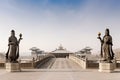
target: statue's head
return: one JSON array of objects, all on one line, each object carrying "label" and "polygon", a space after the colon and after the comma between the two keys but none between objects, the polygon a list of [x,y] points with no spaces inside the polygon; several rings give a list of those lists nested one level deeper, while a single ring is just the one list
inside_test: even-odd
[{"label": "statue's head", "polygon": [[109,36],[109,32],[110,34],[108,27],[105,31],[105,35]]},{"label": "statue's head", "polygon": [[13,30],[11,30],[11,36],[15,36],[15,31]]}]

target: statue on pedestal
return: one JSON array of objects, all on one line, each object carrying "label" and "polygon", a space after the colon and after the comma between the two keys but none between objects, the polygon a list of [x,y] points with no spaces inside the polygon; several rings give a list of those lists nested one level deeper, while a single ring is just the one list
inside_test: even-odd
[{"label": "statue on pedestal", "polygon": [[102,33],[98,33],[98,39],[100,40],[101,44],[101,55],[102,61],[106,62],[111,63],[111,59],[112,61],[114,57],[114,54],[112,49],[113,43],[112,42],[112,38],[110,34],[109,29],[107,29],[105,30],[105,34],[102,40],[101,36],[100,38],[101,34]]},{"label": "statue on pedestal", "polygon": [[19,35],[20,37],[18,41],[15,35],[15,31],[13,29],[11,32],[11,35],[8,40],[8,50],[6,54],[6,61],[9,62],[14,63],[19,62],[17,60],[19,57],[19,45],[21,39],[22,41],[22,34]]}]

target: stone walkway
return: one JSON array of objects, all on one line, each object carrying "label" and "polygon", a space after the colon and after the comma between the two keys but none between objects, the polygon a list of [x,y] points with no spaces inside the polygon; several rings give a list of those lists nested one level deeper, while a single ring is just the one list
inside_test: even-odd
[{"label": "stone walkway", "polygon": [[69,60],[70,59],[58,58],[60,59],[56,59],[51,68],[52,69],[22,69],[22,71],[20,72],[16,72],[10,73],[5,71],[5,69],[0,69],[0,80],[120,80],[120,69],[116,69],[114,73],[101,73],[97,71],[99,70],[95,69],[88,69],[84,70],[79,67],[80,66],[75,63]]},{"label": "stone walkway", "polygon": [[51,69],[81,69],[81,67],[77,64],[70,60],[66,58],[57,58],[51,67]]}]

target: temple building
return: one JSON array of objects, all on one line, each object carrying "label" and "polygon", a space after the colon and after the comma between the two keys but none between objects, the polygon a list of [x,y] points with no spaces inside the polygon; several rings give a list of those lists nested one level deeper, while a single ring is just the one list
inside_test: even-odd
[{"label": "temple building", "polygon": [[40,49],[36,47],[32,47],[31,49],[30,47],[31,52],[31,56],[35,58],[39,57],[40,56],[45,55],[45,53],[42,49],[41,51]]},{"label": "temple building", "polygon": [[74,54],[73,53],[69,51],[62,47],[64,46],[61,45],[58,47],[59,48],[49,53],[52,54],[57,58],[62,58],[69,57],[70,54]]},{"label": "temple building", "polygon": [[88,47],[86,47],[77,52],[75,52],[75,54],[81,57],[88,57],[92,54],[91,53],[92,48]]}]

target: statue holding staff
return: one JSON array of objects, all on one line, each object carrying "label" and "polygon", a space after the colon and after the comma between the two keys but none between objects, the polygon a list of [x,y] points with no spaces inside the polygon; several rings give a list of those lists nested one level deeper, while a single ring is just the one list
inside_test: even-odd
[{"label": "statue holding staff", "polygon": [[19,35],[20,37],[18,41],[15,35],[15,31],[13,29],[11,32],[11,35],[8,40],[8,50],[6,54],[6,61],[9,62],[14,62],[12,63],[17,62],[17,60],[19,57],[19,44],[21,39],[22,41],[22,34]]},{"label": "statue holding staff", "polygon": [[109,29],[107,29],[105,30],[105,34],[102,40],[101,36],[100,38],[101,34],[100,32],[98,35],[98,39],[100,40],[101,44],[101,56],[102,60],[107,62],[111,62],[112,59],[113,61],[114,55],[112,48],[113,44],[112,42],[112,38],[110,34]]}]

